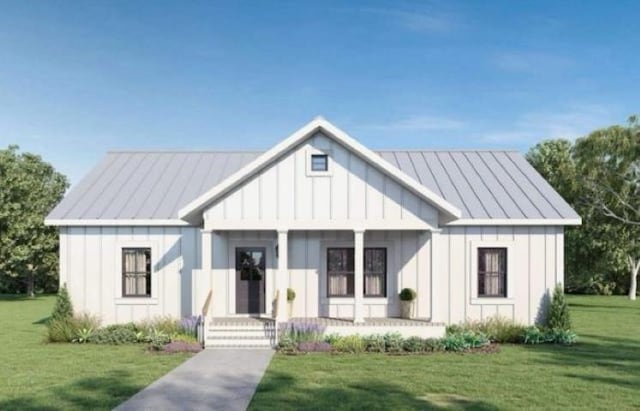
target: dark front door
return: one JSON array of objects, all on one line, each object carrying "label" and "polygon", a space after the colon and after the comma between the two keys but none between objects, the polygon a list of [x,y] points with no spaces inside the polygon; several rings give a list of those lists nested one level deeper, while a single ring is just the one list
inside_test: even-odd
[{"label": "dark front door", "polygon": [[263,247],[238,247],[236,250],[236,313],[242,313],[259,314],[265,312],[265,291],[266,259],[266,249]]}]

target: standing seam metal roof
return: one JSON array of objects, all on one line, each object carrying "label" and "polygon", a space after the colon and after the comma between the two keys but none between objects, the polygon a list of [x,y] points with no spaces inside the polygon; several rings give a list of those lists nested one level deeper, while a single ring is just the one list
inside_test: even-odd
[{"label": "standing seam metal roof", "polygon": [[[178,210],[262,154],[260,151],[192,151],[188,152],[122,151],[110,153],[84,178],[71,190],[47,218],[53,220],[178,219]],[[464,219],[575,219],[579,216],[518,152],[498,150],[382,150],[377,152],[383,158],[423,185],[460,209]]]}]

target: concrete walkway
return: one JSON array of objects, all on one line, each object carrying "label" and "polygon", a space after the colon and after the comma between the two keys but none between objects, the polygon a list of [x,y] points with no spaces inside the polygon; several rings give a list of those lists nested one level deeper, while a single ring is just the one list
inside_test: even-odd
[{"label": "concrete walkway", "polygon": [[135,395],[114,410],[119,411],[148,410],[245,410],[249,404],[257,386],[261,379],[275,351],[267,349],[208,349],[197,354]]}]

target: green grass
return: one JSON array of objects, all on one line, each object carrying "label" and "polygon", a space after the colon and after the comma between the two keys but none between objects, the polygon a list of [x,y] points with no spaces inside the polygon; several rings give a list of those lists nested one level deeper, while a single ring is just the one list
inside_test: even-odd
[{"label": "green grass", "polygon": [[43,344],[46,329],[45,322],[52,309],[54,297],[47,296],[30,299],[0,295],[0,410],[26,410],[111,409],[185,360],[188,355],[159,355],[146,352],[142,345],[121,346],[62,344]]},{"label": "green grass", "polygon": [[569,296],[574,327],[580,338],[579,344],[569,347],[547,345],[537,346],[503,346],[498,354],[438,354],[422,356],[394,356],[379,354],[345,355],[312,354],[297,356],[276,355],[251,402],[251,409],[444,409],[585,409],[640,409],[640,301],[632,302],[623,297]]}]

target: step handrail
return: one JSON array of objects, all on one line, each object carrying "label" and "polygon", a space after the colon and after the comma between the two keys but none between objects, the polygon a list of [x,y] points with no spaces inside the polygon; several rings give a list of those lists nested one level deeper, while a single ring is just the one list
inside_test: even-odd
[{"label": "step handrail", "polygon": [[201,322],[202,330],[202,344],[204,348],[208,337],[208,328],[207,317],[209,310],[212,298],[212,289],[210,289],[205,300],[205,302],[202,308],[201,317],[202,324]]}]

